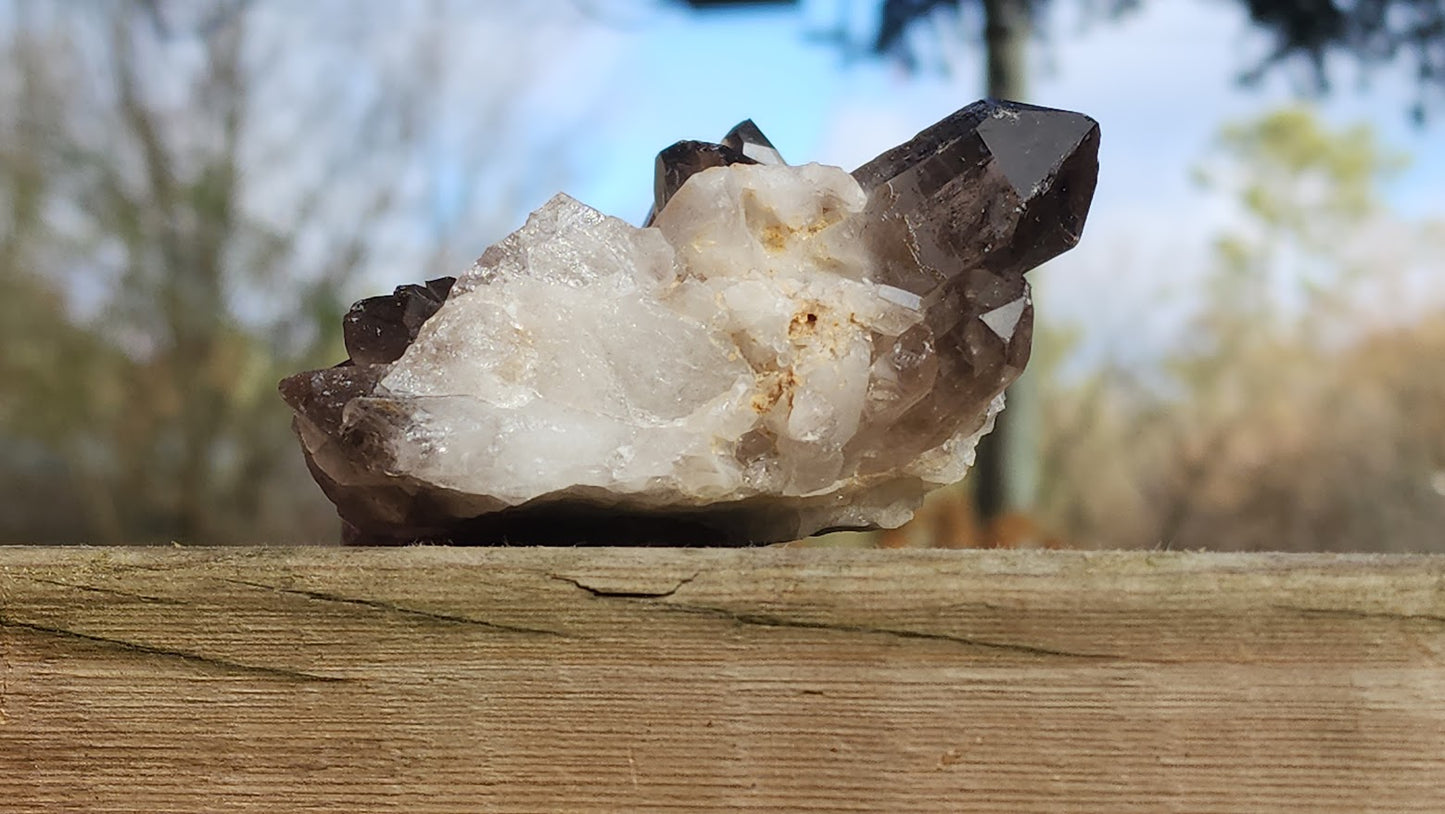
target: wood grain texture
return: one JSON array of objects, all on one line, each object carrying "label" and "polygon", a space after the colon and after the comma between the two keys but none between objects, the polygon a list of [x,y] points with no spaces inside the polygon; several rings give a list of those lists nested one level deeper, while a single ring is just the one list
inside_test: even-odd
[{"label": "wood grain texture", "polygon": [[0,812],[933,811],[1046,812],[1445,811],[1445,557],[930,551],[582,549],[70,549],[0,548]]}]

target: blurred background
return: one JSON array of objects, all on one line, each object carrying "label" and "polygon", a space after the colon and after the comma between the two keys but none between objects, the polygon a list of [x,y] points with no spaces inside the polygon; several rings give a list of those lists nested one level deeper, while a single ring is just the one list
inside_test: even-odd
[{"label": "blurred background", "polygon": [[1038,304],[1034,359],[968,482],[936,494],[910,527],[831,542],[891,546],[998,546],[1445,551],[1445,3],[1426,0],[853,0],[737,3],[726,0],[313,0],[0,0],[0,543],[333,543],[339,528],[333,510],[306,472],[274,384],[285,374],[342,360],[339,320],[352,300],[460,270],[558,190],[636,223],[649,209],[654,153],[677,139],[717,139],[741,118],[753,118],[788,160],[854,167],[970,101],[990,94],[1087,112],[1102,123],[1101,180],[1082,246],[1031,274]]}]

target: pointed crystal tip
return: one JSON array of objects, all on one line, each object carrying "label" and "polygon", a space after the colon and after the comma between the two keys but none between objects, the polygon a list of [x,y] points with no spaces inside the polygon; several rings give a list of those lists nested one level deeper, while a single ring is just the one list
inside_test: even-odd
[{"label": "pointed crystal tip", "polygon": [[687,140],[678,142],[660,152],[657,157],[654,184],[654,204],[643,225],[651,225],[668,201],[692,175],[709,168],[737,164],[761,164],[782,165],[786,164],[772,144],[752,120],[747,119],[732,128],[719,143]]},{"label": "pointed crystal tip", "polygon": [[423,323],[439,310],[455,281],[453,277],[443,277],[418,285],[411,284],[398,287],[393,294],[368,298],[355,303],[343,319],[343,341],[351,359],[358,364],[384,364],[398,360],[415,338]]},{"label": "pointed crystal tip", "polygon": [[723,138],[722,145],[733,149],[761,164],[781,165],[786,163],[774,146],[750,118],[733,127]]},{"label": "pointed crystal tip", "polygon": [[893,284],[920,295],[964,269],[981,269],[1004,275],[1023,273],[1076,245],[1082,232],[1095,187],[1098,167],[1099,127],[1092,118],[1078,113],[998,100],[983,100],[960,110],[854,171],[854,176],[870,194],[870,209],[878,222],[907,222],[906,244],[917,249],[915,258],[902,258],[893,275],[900,279]]}]

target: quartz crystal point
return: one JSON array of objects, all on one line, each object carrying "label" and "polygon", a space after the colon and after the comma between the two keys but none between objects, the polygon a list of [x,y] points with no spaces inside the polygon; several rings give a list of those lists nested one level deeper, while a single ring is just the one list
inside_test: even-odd
[{"label": "quartz crystal point", "polygon": [[791,540],[830,528],[896,526],[907,520],[928,490],[960,479],[1030,351],[1032,313],[1024,272],[1078,242],[1097,173],[1098,127],[1088,116],[1006,102],[984,101],[967,107],[851,173],[822,165],[787,166],[750,120],[716,143],[679,142],[659,155],[654,226],[638,229],[559,194],[462,274],[361,301],[344,318],[347,363],[290,377],[280,384],[313,475],[338,508],[349,543],[740,544]]},{"label": "quartz crystal point", "polygon": [[671,197],[693,175],[706,169],[737,164],[784,164],[781,156],[752,120],[748,119],[738,124],[727,133],[720,144],[696,141],[680,141],[660,152],[656,160],[654,183],[654,204],[643,225],[650,226]]},{"label": "quartz crystal point", "polygon": [[724,136],[721,144],[740,153],[744,156],[758,163],[776,165],[785,164],[780,154],[752,120],[748,119],[738,124]]},{"label": "quartz crystal point", "polygon": [[680,141],[662,151],[658,156],[654,186],[654,213],[660,212],[675,193],[694,175],[707,169],[738,164],[753,164],[760,163],[733,148],[723,145],[697,141]]},{"label": "quartz crystal point", "polygon": [[345,346],[352,362],[356,364],[383,364],[397,361],[416,337],[422,325],[440,309],[455,281],[453,277],[444,277],[419,285],[405,285],[397,288],[392,295],[368,298],[355,303],[343,319],[343,335]]}]

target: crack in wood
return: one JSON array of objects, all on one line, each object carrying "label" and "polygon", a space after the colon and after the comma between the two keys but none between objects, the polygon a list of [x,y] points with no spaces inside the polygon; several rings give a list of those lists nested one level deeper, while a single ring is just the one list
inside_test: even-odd
[{"label": "crack in wood", "polygon": [[149,603],[176,605],[186,605],[186,602],[170,598],[147,595],[86,584],[72,583],[59,580],[54,580],[30,575],[24,577],[31,581],[65,587],[83,591],[129,598]]},{"label": "crack in wood", "polygon": [[1374,619],[1405,621],[1417,621],[1431,623],[1445,624],[1445,615],[1374,611],[1339,608],[1326,608],[1290,605],[1291,604],[1277,604],[1272,606],[1277,610],[1289,611],[1308,616],[1324,616],[1365,620]]},{"label": "crack in wood", "polygon": [[941,641],[989,650],[1012,652],[1041,657],[1075,659],[1093,661],[1150,662],[1155,660],[1127,657],[1119,654],[1082,652],[1016,643],[995,641],[951,634],[830,622],[801,620],[767,614],[745,613],[717,607],[673,604],[669,603],[664,607],[680,612],[707,615],[731,620],[741,624],[767,627],[808,629],[894,637],[903,639]]},{"label": "crack in wood", "polygon": [[0,628],[23,630],[107,646],[126,652],[182,660],[188,662],[222,669],[232,672],[305,682],[345,682],[345,678],[323,675],[290,669],[250,664],[188,651],[162,647],[62,628],[21,621],[0,615]]},{"label": "crack in wood", "polygon": [[[133,562],[110,562],[104,563],[108,569],[117,574],[122,574],[132,571],[142,571],[154,573],[169,574],[188,569],[197,568],[198,562],[183,561],[178,563],[168,564],[156,564]],[[207,563],[199,563],[203,565],[214,565],[224,561],[218,558]]]},{"label": "crack in wood", "polygon": [[569,584],[595,597],[602,598],[639,599],[661,599],[670,597],[677,593],[680,589],[698,578],[702,572],[698,571],[687,577],[683,578],[669,588],[659,591],[623,590],[605,589],[590,585],[580,579],[550,572],[546,574],[548,578]]},{"label": "crack in wood", "polygon": [[303,597],[315,601],[335,603],[366,608],[375,611],[393,613],[431,621],[474,626],[501,632],[569,638],[567,633],[555,630],[506,624],[457,615],[439,613],[400,606],[389,602],[348,597],[321,591],[280,587],[268,584],[228,578],[220,578],[225,582],[278,593]]},{"label": "crack in wood", "polygon": [[0,633],[0,726],[8,722],[8,716],[6,710],[9,693],[9,683],[11,668],[10,653],[11,643],[9,634]]},{"label": "crack in wood", "polygon": [[[739,623],[768,627],[812,629],[889,636],[906,639],[944,641],[983,649],[1018,653],[1051,658],[1068,658],[1095,661],[1124,661],[1145,662],[1149,659],[1132,658],[1110,653],[1091,653],[1049,648],[1031,645],[987,640],[941,633],[800,620],[765,614],[740,613],[723,608],[672,603],[666,603],[660,606],[673,611],[723,617]],[[681,580],[670,588],[659,591],[618,590],[598,588],[577,578],[554,573],[547,573],[548,578],[569,584],[599,598],[644,599],[667,599],[701,575],[700,570]]]}]

